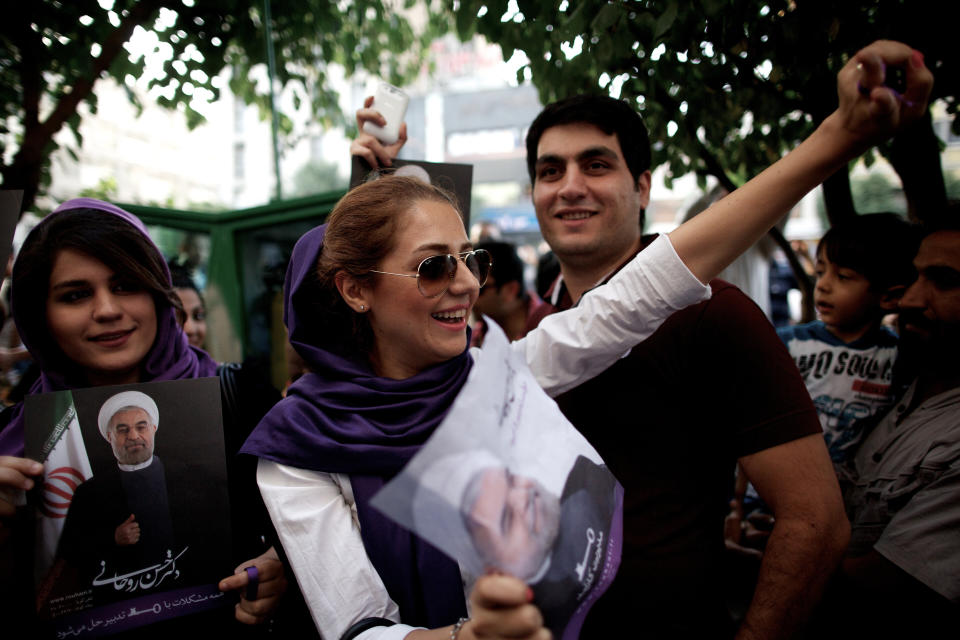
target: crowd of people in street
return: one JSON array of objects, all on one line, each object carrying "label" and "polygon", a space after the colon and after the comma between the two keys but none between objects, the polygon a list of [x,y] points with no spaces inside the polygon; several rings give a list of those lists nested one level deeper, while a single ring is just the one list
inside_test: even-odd
[{"label": "crowd of people in street", "polygon": [[[371,499],[427,443],[462,390],[491,323],[499,324],[540,385],[597,452],[624,489],[622,554],[615,580],[587,614],[581,638],[845,638],[921,637],[960,620],[960,210],[951,207],[915,226],[892,214],[866,214],[829,230],[813,254],[818,322],[776,329],[744,292],[716,277],[824,179],[924,115],[933,79],[920,53],[901,43],[880,40],[855,53],[838,75],[838,107],[807,139],[771,167],[668,234],[644,235],[644,213],[651,199],[651,146],[643,120],[627,102],[582,94],[548,104],[529,126],[525,145],[534,209],[559,271],[540,294],[528,290],[516,248],[501,241],[470,242],[457,198],[443,188],[388,171],[407,138],[405,125],[391,146],[364,132],[364,123],[386,124],[369,99],[356,114],[360,133],[350,149],[383,174],[348,191],[322,225],[304,234],[293,249],[284,284],[284,322],[300,371],[282,395],[246,366],[217,362],[204,351],[206,303],[188,274],[166,261],[139,219],[115,205],[85,197],[66,201],[31,230],[11,263],[8,308],[19,343],[1,352],[6,368],[35,364],[26,395],[102,386],[213,377],[220,379],[231,527],[231,562],[217,584],[236,604],[125,632],[156,638],[181,631],[334,640],[549,639],[543,607],[522,577],[494,570],[478,576],[372,507]],[[0,415],[0,591],[7,629],[38,628],[31,566],[33,525],[25,495],[44,479],[44,465],[25,456],[25,402],[14,399]],[[120,470],[137,473],[151,463],[158,406],[126,395],[104,416],[100,431],[115,449]],[[147,531],[122,509],[103,509],[117,545],[146,544]],[[904,68],[906,87],[900,95],[882,84],[886,66]],[[733,577],[746,573],[748,587],[735,604]],[[530,528],[536,526],[517,516],[502,527]],[[83,546],[72,536],[69,554],[83,556]]]}]

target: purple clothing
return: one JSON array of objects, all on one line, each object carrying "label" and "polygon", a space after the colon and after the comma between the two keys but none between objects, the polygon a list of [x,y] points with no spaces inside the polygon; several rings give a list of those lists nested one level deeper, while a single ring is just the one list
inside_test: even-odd
[{"label": "purple clothing", "polygon": [[316,273],[326,229],[325,224],[306,233],[295,245],[286,275],[284,317],[291,343],[310,369],[289,388],[287,397],[267,413],[240,451],[287,465],[318,471],[349,474],[355,497],[365,550],[399,609],[403,623],[434,628],[450,624],[466,614],[459,569],[451,559],[370,507],[369,498],[407,463],[438,427],[468,375],[472,362],[466,347],[460,355],[404,380],[387,379],[374,374],[366,354],[352,347],[352,341],[330,329],[332,310],[317,302]]},{"label": "purple clothing", "polygon": [[[216,362],[205,352],[190,346],[176,318],[174,309],[167,305],[157,304],[157,335],[141,366],[143,382],[216,376]],[[18,264],[14,263],[12,280],[12,314],[22,341],[41,368],[41,376],[28,393],[34,394],[81,387],[82,381],[68,378],[68,372],[58,370],[53,364],[55,354],[44,353],[38,336],[47,330],[47,326],[31,326],[18,311],[32,304],[45,304],[45,300],[36,299],[37,292],[21,291],[17,288],[18,276]],[[159,251],[149,238],[146,228],[138,218],[114,205],[92,198],[76,198],[63,203],[35,227],[24,242],[25,248],[38,241],[41,229],[55,218],[76,210],[95,210],[119,217],[132,225],[147,238],[159,255]],[[22,405],[17,405],[8,426],[0,433],[0,455],[23,456],[24,448]],[[164,266],[166,280],[170,280],[169,270]]]}]

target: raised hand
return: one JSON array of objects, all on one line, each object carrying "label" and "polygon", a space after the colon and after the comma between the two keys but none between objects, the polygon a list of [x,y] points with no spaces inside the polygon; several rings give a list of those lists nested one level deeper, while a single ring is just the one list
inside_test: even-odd
[{"label": "raised hand", "polygon": [[350,148],[351,154],[363,157],[372,168],[391,167],[392,163],[407,140],[407,128],[406,123],[401,123],[398,140],[394,144],[386,145],[370,134],[363,130],[364,123],[368,121],[383,127],[386,123],[384,117],[372,106],[374,97],[369,95],[364,102],[364,107],[357,111],[356,116],[358,127],[358,137],[352,142]]},{"label": "raised hand", "polygon": [[[871,146],[887,138],[919,118],[925,113],[933,82],[933,75],[925,66],[922,53],[902,43],[888,40],[878,40],[857,52],[838,74],[838,88],[839,106],[836,113],[840,118],[844,128],[862,140],[865,147]],[[887,72],[892,66],[903,70],[905,85],[902,93],[884,84]]]}]

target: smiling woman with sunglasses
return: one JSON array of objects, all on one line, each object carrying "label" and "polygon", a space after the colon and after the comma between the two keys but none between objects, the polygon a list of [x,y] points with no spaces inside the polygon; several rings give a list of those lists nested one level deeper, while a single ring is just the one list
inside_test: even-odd
[{"label": "smiling woman with sunglasses", "polygon": [[[489,575],[468,583],[452,560],[370,508],[369,499],[413,456],[436,429],[468,376],[472,361],[468,345],[468,317],[485,274],[483,254],[473,252],[452,195],[410,178],[389,177],[357,187],[339,202],[325,225],[305,234],[293,251],[285,285],[285,318],[291,343],[310,368],[259,425],[242,450],[260,457],[257,481],[317,627],[324,638],[433,640],[487,638],[550,638],[526,585],[506,575]],[[576,308],[547,317],[536,330],[514,343],[545,390],[553,396],[596,375],[656,328],[670,312],[709,295],[703,285],[779,220],[805,193],[869,145],[924,112],[931,76],[921,63],[908,69],[908,102],[880,89],[882,64],[907,64],[913,51],[896,43],[879,43],[859,52],[839,75],[841,108],[791,154],[720,202],[644,250],[605,285],[585,293]],[[469,599],[471,619],[464,623]]]},{"label": "smiling woman with sunglasses", "polygon": [[[262,458],[258,475],[261,489],[318,628],[325,638],[351,637],[388,619],[405,624],[368,630],[362,637],[403,637],[412,626],[443,627],[466,615],[463,585],[456,564],[368,507],[368,499],[408,461],[439,424],[468,375],[473,360],[467,348],[470,311],[492,266],[489,253],[471,247],[453,194],[411,178],[387,177],[357,187],[340,201],[324,225],[305,234],[293,251],[285,285],[285,319],[292,344],[311,370],[289,388],[287,397],[260,424],[243,449]],[[522,352],[544,388],[554,395],[604,370],[629,346],[649,335],[670,312],[705,298],[710,291],[684,266],[665,238],[646,261],[588,297],[575,312],[555,315],[513,347]],[[529,607],[523,583],[504,577],[480,582],[477,590],[493,589],[489,606],[473,605],[475,622],[480,609]]]}]

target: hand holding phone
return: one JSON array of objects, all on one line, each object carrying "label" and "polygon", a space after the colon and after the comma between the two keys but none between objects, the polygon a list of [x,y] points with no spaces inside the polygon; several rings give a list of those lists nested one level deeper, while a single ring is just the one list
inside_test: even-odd
[{"label": "hand holding phone", "polygon": [[385,126],[378,126],[368,121],[363,124],[363,130],[372,135],[385,144],[393,144],[397,142],[399,135],[399,130],[404,118],[406,109],[410,98],[403,90],[382,81],[375,92],[372,107],[382,115],[386,121]]}]

